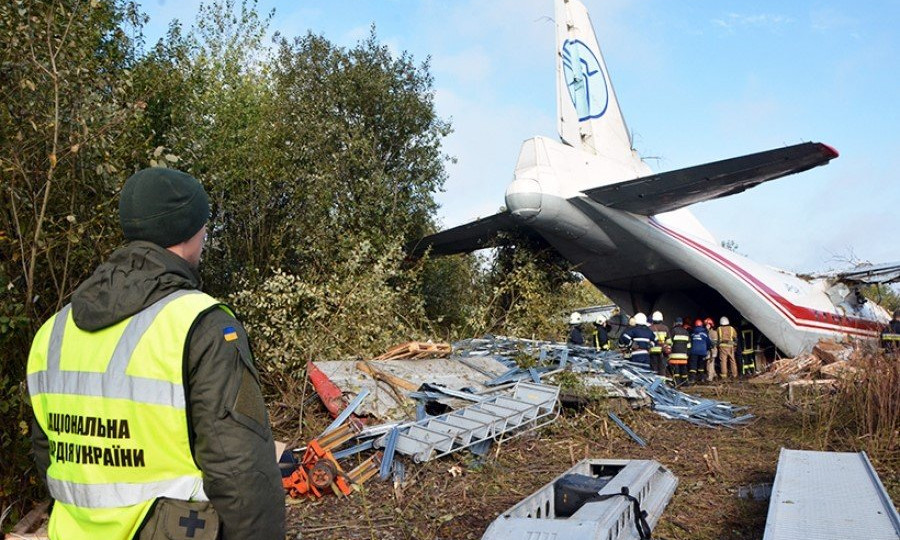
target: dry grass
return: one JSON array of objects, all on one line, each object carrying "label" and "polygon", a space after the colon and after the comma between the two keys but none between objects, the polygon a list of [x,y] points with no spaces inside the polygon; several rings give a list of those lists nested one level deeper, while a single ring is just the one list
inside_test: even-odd
[{"label": "dry grass", "polygon": [[854,371],[838,384],[835,394],[829,399],[818,400],[816,411],[821,419],[819,423],[821,445],[826,448],[836,445],[865,451],[873,458],[890,460],[894,469],[898,464],[898,434],[900,430],[900,359],[897,355],[874,354],[863,357],[852,363]]},{"label": "dry grass", "polygon": [[[656,459],[673,470],[681,482],[656,529],[655,536],[666,539],[754,539],[762,536],[768,503],[742,500],[734,495],[738,486],[773,481],[779,448],[824,449],[818,411],[785,407],[785,392],[776,385],[734,384],[696,388],[696,393],[749,406],[759,419],[740,430],[700,428],[680,421],[668,421],[647,410],[620,410],[620,400],[597,402],[581,412],[568,411],[555,423],[537,434],[511,440],[482,460],[465,452],[421,465],[408,464],[406,482],[398,486],[373,480],[364,492],[344,501],[333,497],[315,501],[298,501],[289,508],[289,537],[309,539],[479,539],[491,520],[582,458]],[[896,499],[900,483],[896,461],[879,454],[870,454],[882,479]],[[605,417],[606,409],[612,405],[625,422],[649,443],[642,449]],[[834,450],[857,450],[837,437],[837,416],[827,446]],[[324,412],[317,403],[307,411],[308,417],[319,416],[325,426]],[[456,466],[463,473],[456,477],[449,471]],[[713,446],[719,462],[712,460]]]}]

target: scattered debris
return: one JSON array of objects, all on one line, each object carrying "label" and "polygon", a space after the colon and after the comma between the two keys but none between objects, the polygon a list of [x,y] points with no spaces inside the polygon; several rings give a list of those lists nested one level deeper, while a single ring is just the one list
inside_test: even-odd
[{"label": "scattered debris", "polygon": [[785,358],[777,360],[770,365],[768,371],[750,380],[755,383],[771,383],[786,382],[803,378],[810,378],[822,367],[822,361],[812,353],[808,353],[794,358]]},{"label": "scattered debris", "polygon": [[[360,362],[356,360],[321,361],[311,362],[308,369],[310,381],[331,415],[336,416],[343,408],[348,396],[353,396],[364,390],[368,390],[370,395],[355,414],[364,417],[369,417],[376,422],[405,421],[414,417],[415,407],[412,392],[429,383],[451,390],[469,388],[477,392],[489,389],[483,382],[488,378],[483,372],[495,377],[508,370],[506,366],[492,358],[472,358],[467,365],[453,359],[441,358],[437,359],[404,359]],[[458,397],[442,394],[437,400],[447,407],[456,408],[464,405]]]},{"label": "scattered debris", "polygon": [[395,428],[376,445],[385,447],[385,457],[392,451],[392,437],[396,437],[396,452],[408,456],[421,463],[471,446],[486,440],[506,438],[541,427],[553,421],[558,414],[556,404],[559,390],[556,386],[519,382],[511,393],[484,398],[469,406],[438,416]]},{"label": "scattered debris", "polygon": [[789,540],[813,538],[824,540],[896,540],[900,535],[900,516],[865,453],[799,451],[782,448],[780,454],[765,527],[764,540]]},{"label": "scattered debris", "polygon": [[754,417],[750,414],[738,415],[744,408],[714,400],[695,397],[668,386],[665,379],[651,372],[642,364],[630,362],[616,351],[603,351],[588,347],[567,345],[558,343],[497,336],[486,336],[485,338],[464,340],[454,344],[455,354],[465,358],[492,357],[510,368],[499,378],[485,383],[489,385],[532,378],[529,369],[517,366],[516,359],[525,356],[538,359],[536,370],[542,370],[541,379],[546,378],[559,371],[560,367],[579,375],[581,383],[606,390],[608,395],[639,401],[652,401],[653,409],[666,418],[679,419],[707,427],[723,426],[734,427],[745,423]]},{"label": "scattered debris", "polygon": [[346,474],[331,451],[350,440],[362,429],[357,422],[348,421],[339,427],[312,440],[308,443],[301,461],[290,475],[282,478],[282,485],[292,497],[297,498],[307,495],[321,497],[329,491],[333,491],[337,495],[349,496],[353,491],[355,486],[359,486],[372,477],[378,470],[381,456],[378,452]]},{"label": "scattered debris", "polygon": [[791,381],[787,383],[783,383],[781,387],[787,387],[788,391],[788,402],[794,404],[796,399],[796,390],[799,388],[803,388],[819,390],[832,390],[837,381],[834,379],[819,379],[815,380],[801,380]]},{"label": "scattered debris", "polygon": [[618,426],[636,442],[642,447],[646,447],[646,442],[641,438],[632,430],[615,414],[611,411],[608,411],[608,415],[610,419],[614,421]]},{"label": "scattered debris", "polygon": [[782,358],[770,364],[768,371],[750,380],[755,383],[785,383],[800,380],[812,380],[820,378],[842,378],[856,373],[857,369],[852,364],[862,356],[861,352],[852,346],[823,339],[814,346],[812,352],[793,358]]},{"label": "scattered debris", "polygon": [[831,340],[821,339],[813,348],[812,353],[826,365],[841,361],[845,361],[849,360],[854,350],[853,347],[835,342]]},{"label": "scattered debris", "polygon": [[379,361],[401,359],[411,359],[440,358],[449,356],[452,351],[452,346],[447,343],[409,342],[393,347],[373,360]]},{"label": "scattered debris", "polygon": [[673,473],[656,461],[644,460],[583,460],[502,514],[492,522],[481,540],[509,539],[558,538],[637,540],[649,537],[675,490],[678,480]]}]

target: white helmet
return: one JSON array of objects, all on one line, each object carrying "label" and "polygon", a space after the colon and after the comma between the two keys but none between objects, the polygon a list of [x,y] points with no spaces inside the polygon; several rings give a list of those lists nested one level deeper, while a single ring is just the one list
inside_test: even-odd
[{"label": "white helmet", "polygon": [[608,319],[607,317],[603,315],[599,315],[595,323],[595,324],[603,326],[606,322],[607,324]]},{"label": "white helmet", "polygon": [[663,314],[659,311],[654,311],[652,315],[651,320],[655,323],[659,323],[663,322]]},{"label": "white helmet", "polygon": [[570,315],[569,324],[574,325],[576,325],[581,324],[582,320],[582,315],[578,312],[574,312]]},{"label": "white helmet", "polygon": [[641,312],[639,312],[634,316],[635,324],[638,325],[647,325],[647,318],[645,314]]},{"label": "white helmet", "polygon": [[720,326],[729,325],[729,320],[727,317],[723,316],[724,317],[721,317],[719,322],[720,324]]}]

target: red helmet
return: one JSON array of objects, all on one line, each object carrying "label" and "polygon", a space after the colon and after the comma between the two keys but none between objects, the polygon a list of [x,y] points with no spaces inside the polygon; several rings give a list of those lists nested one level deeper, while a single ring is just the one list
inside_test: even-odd
[{"label": "red helmet", "polygon": [[707,317],[704,321],[704,324],[707,326],[713,326],[714,324],[714,322],[712,318],[711,317]]},{"label": "red helmet", "polygon": [[696,319],[694,323],[694,326],[697,327],[702,327],[703,325],[703,321],[699,319]]}]

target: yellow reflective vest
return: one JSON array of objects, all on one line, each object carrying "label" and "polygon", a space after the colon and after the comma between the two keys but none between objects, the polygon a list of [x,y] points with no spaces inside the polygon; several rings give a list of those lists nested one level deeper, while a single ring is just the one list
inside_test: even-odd
[{"label": "yellow reflective vest", "polygon": [[79,329],[73,322],[69,304],[43,325],[34,339],[28,361],[27,378],[35,418],[49,439],[48,488],[55,502],[48,527],[50,539],[131,539],[139,529],[157,497],[185,500],[205,500],[201,472],[193,460],[189,441],[183,367],[183,360],[190,329],[199,315],[215,306],[225,307],[216,300],[200,291],[180,290],[167,296],[129,318],[94,333]]}]

